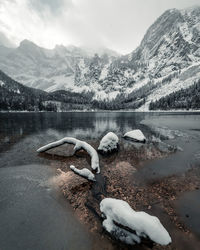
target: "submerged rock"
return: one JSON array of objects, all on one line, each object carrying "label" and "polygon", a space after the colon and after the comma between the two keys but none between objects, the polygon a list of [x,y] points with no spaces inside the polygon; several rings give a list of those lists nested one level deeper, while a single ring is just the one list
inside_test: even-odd
[{"label": "submerged rock", "polygon": [[124,138],[127,139],[133,140],[133,141],[137,142],[141,142],[145,143],[146,142],[146,138],[142,132],[141,130],[137,129],[135,130],[133,130],[128,132],[124,134]]},{"label": "submerged rock", "polygon": [[118,149],[118,145],[119,139],[117,135],[112,132],[107,133],[102,139],[101,138],[100,144],[98,148],[99,151],[103,153],[109,153],[114,151]]}]

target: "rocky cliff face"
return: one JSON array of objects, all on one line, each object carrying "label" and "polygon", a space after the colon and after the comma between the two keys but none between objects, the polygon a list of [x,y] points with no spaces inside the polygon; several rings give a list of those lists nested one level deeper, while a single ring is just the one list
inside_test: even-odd
[{"label": "rocky cliff face", "polygon": [[57,46],[52,50],[41,48],[31,42],[26,40],[22,42],[18,48],[14,49],[4,49],[3,45],[0,48],[0,68],[12,77],[26,85],[48,91],[53,91],[62,89],[77,92],[81,92],[94,91],[94,99],[113,99],[122,95],[129,99],[133,95],[139,94],[137,98],[132,98],[132,101],[141,101],[141,110],[145,110],[149,108],[149,103],[182,88],[186,88],[199,79],[200,75],[200,6],[182,10],[172,9],[167,11],[156,20],[147,31],[139,47],[131,53],[122,57],[111,51],[105,50],[98,55],[85,49],[72,46],[67,47],[61,46]]},{"label": "rocky cliff face", "polygon": [[140,45],[136,50],[129,54],[116,60],[112,65],[117,76],[116,80],[122,84],[123,88],[125,87],[124,92],[128,94],[139,89],[144,93],[145,99],[145,103],[140,110],[147,109],[150,101],[152,101],[182,88],[186,88],[199,79],[200,75],[200,22],[200,7],[190,8],[191,9],[181,10],[174,9],[166,11],[162,16],[160,16],[157,20],[148,30],[143,39]]},{"label": "rocky cliff face", "polygon": [[117,53],[107,50],[101,52],[102,54],[98,55],[85,49],[79,48],[72,46],[67,47],[61,46],[56,46],[54,49],[50,50],[39,47],[35,44],[27,40],[23,40],[18,48],[14,49],[5,48],[4,46],[0,46],[0,68],[6,73],[18,81],[28,86],[48,91],[63,90],[72,90],[77,92],[86,91],[91,91],[91,87],[95,91],[97,86],[95,85],[101,78],[106,66],[116,57]]}]

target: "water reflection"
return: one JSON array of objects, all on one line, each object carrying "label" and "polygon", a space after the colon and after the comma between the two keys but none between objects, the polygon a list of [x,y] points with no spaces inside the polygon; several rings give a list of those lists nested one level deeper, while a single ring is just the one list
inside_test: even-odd
[{"label": "water reflection", "polygon": [[[66,136],[70,136],[89,141],[93,140],[97,143],[103,135],[110,131],[114,132],[121,138],[124,133],[130,130],[137,128],[142,129],[145,135],[150,141],[154,138],[154,147],[157,143],[158,149],[167,153],[169,150],[166,144],[158,141],[159,134],[155,134],[156,138],[152,137],[153,133],[152,126],[147,126],[150,120],[150,125],[162,127],[167,125],[167,123],[175,129],[188,127],[194,129],[196,128],[194,124],[198,123],[199,115],[190,116],[190,124],[184,115],[170,116],[162,115],[155,113],[112,112],[89,112],[85,113],[77,112],[70,112],[66,113],[0,113],[0,153],[1,159],[0,166],[6,166],[20,164],[43,163],[36,153],[36,149],[45,144],[62,138]],[[157,163],[153,162],[144,169],[144,178],[154,176],[156,171],[156,176],[175,173],[176,170],[183,169],[186,164],[183,164],[186,158],[190,159],[199,142],[186,136],[185,129],[183,134],[180,138],[172,140],[166,143],[178,145],[185,149],[184,153],[179,152],[178,155],[171,156],[173,162],[160,160]],[[131,145],[139,150],[143,145],[133,143],[122,140],[124,147]],[[144,149],[146,150],[153,146],[148,144]],[[141,124],[142,119],[148,122]],[[198,131],[191,130],[194,133],[198,133]],[[187,127],[183,122],[186,120]]]},{"label": "water reflection", "polygon": [[[139,122],[144,118],[145,114],[127,113],[88,113],[71,112],[67,113],[0,113],[0,152],[9,150],[10,147],[17,143],[21,140],[34,135],[35,136],[31,139],[33,147],[44,144],[43,140],[46,142],[61,138],[66,136],[70,136],[77,137],[82,140],[91,139],[96,139],[100,137],[108,131],[112,131],[120,134],[139,126]],[[41,138],[41,144],[39,145],[37,141],[42,135],[43,133],[43,138]]]}]

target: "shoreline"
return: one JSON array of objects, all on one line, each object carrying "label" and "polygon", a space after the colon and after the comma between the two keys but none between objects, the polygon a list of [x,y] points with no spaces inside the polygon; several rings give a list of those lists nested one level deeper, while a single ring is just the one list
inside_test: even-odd
[{"label": "shoreline", "polygon": [[78,110],[60,111],[55,111],[57,112],[51,111],[17,111],[13,110],[11,111],[0,111],[0,113],[69,113],[73,112],[82,113],[98,113],[96,112],[102,113],[100,112],[109,113],[121,113],[125,112],[138,113],[173,113],[177,114],[178,113],[187,113],[185,114],[194,113],[200,113],[200,110],[152,110],[145,111],[129,110]]},{"label": "shoreline", "polygon": [[[66,203],[62,210],[67,212],[72,210],[72,217],[79,221],[78,226],[82,224],[84,229],[83,233],[87,232],[94,245],[86,249],[105,250],[131,249],[114,239],[103,229],[101,214],[99,210],[99,204],[103,198],[117,198],[127,201],[135,211],[144,211],[159,218],[161,222],[172,237],[172,244],[165,247],[154,244],[152,250],[163,249],[180,249],[184,250],[193,249],[200,249],[199,227],[194,228],[199,210],[196,202],[190,202],[190,190],[200,189],[200,170],[194,168],[187,172],[188,168],[200,166],[199,155],[199,123],[200,115],[195,113],[186,115],[168,115],[133,113],[75,113],[51,114],[47,113],[35,114],[24,114],[13,113],[1,115],[2,132],[1,137],[2,166],[21,165],[32,163],[46,165],[53,170],[59,193]],[[112,131],[118,135],[120,140],[119,151],[110,155],[99,155],[101,171],[97,183],[90,183],[86,180],[74,174],[69,168],[71,164],[80,169],[85,167],[91,170],[91,160],[89,155],[83,151],[77,152],[77,155],[73,155],[73,146],[67,144],[42,154],[37,154],[36,149],[48,143],[64,137],[68,135],[86,141],[97,150],[101,138],[107,131]],[[124,139],[122,134],[134,128],[141,129],[148,140],[145,144],[133,143]],[[185,200],[180,204],[179,199],[189,190],[189,208],[185,208]],[[143,245],[135,245],[133,249],[149,250],[148,242],[143,242]],[[60,168],[64,172],[64,181],[55,171]],[[61,242],[65,242],[66,237],[65,230],[61,231]],[[39,207],[38,216],[49,211]],[[32,209],[25,211],[24,216],[29,215]],[[155,127],[166,129],[156,132]],[[51,189],[50,182],[47,178],[47,186]],[[160,135],[166,131],[166,138]],[[146,125],[141,124],[142,120],[146,120]],[[23,237],[18,240],[28,242]],[[189,231],[190,222],[193,227]],[[70,226],[64,227],[71,231]],[[35,228],[39,225],[32,223]],[[171,138],[170,134],[174,135],[174,139]],[[33,232],[36,236],[38,231]],[[174,149],[179,151],[174,153]],[[56,228],[52,226],[51,230]],[[27,176],[31,177],[28,172]]]},{"label": "shoreline", "polygon": [[[133,150],[131,146],[128,148],[122,144],[119,151],[110,155],[104,156],[100,156],[101,166],[101,174],[99,175],[96,183],[91,183],[70,171],[69,165],[89,167],[88,157],[86,153],[82,151],[77,153],[78,159],[74,155],[69,159],[60,155],[64,153],[63,149],[52,149],[50,153],[46,153],[40,156],[51,158],[51,154],[55,158],[58,152],[59,154],[58,160],[62,161],[61,169],[64,173],[64,181],[58,180],[58,184],[64,196],[73,208],[75,214],[81,222],[88,227],[89,231],[102,241],[101,244],[108,246],[108,248],[101,248],[114,250],[119,249],[129,249],[130,246],[120,243],[103,230],[101,215],[99,208],[99,204],[102,199],[108,197],[120,199],[127,201],[134,210],[139,211],[144,211],[150,214],[158,217],[171,235],[173,239],[173,243],[168,246],[163,246],[153,243],[153,249],[174,249],[174,247],[180,247],[179,237],[183,237],[186,247],[189,243],[193,246],[196,244],[200,246],[200,242],[192,231],[188,229],[186,225],[182,222],[178,212],[175,207],[174,202],[179,199],[181,195],[188,191],[199,189],[200,177],[199,169],[194,168],[180,175],[171,175],[159,178],[146,183],[137,178],[137,173],[145,164],[156,159],[162,159],[166,158],[168,154],[162,153],[154,147],[147,150],[147,144],[138,149]],[[148,245],[151,242],[147,241],[137,246],[145,249],[149,249]],[[93,147],[97,148],[97,142],[91,141],[90,143]]]}]

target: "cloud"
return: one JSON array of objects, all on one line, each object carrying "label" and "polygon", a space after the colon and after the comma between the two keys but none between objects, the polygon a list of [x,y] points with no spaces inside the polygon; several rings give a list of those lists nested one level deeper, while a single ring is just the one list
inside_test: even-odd
[{"label": "cloud", "polygon": [[0,4],[0,19],[2,24],[0,31],[7,35],[8,38],[16,44],[19,44],[20,41],[24,39],[28,39],[39,44],[39,45],[47,47],[53,47],[57,43],[63,41],[68,42],[63,32],[60,31],[59,26],[59,18],[56,18],[57,12],[55,9],[55,14],[52,10],[52,6],[50,5],[46,6],[43,2],[44,7],[39,10],[36,8],[39,8],[39,4],[34,7],[32,5],[32,1],[22,0],[8,1],[8,0]]},{"label": "cloud", "polygon": [[9,48],[14,47],[16,46],[6,37],[6,35],[1,32],[0,33],[0,45],[6,46],[7,47],[11,47]]},{"label": "cloud", "polygon": [[52,48],[57,44],[61,44],[66,45],[71,44],[79,46],[82,45],[89,47],[108,47],[119,52],[126,53],[131,51],[138,46],[147,29],[156,19],[160,15],[167,9],[172,8],[184,8],[194,4],[198,4],[199,0],[169,0],[167,1],[155,0],[69,0],[0,0],[0,32],[17,46],[23,39],[28,39],[43,47]]},{"label": "cloud", "polygon": [[50,12],[55,15],[59,15],[63,8],[64,7],[71,7],[72,5],[72,4],[71,0],[66,1],[64,0],[29,0],[30,7],[34,8],[34,9],[40,13],[45,12],[46,9],[49,9]]}]

